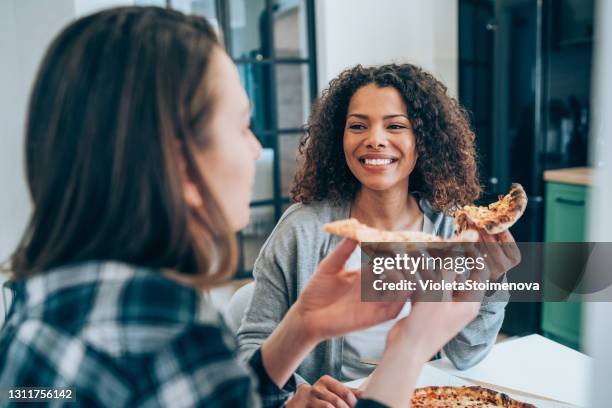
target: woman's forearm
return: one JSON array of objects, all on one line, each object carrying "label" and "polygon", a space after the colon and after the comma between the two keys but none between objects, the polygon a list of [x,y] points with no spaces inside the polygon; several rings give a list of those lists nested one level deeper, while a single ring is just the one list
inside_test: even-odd
[{"label": "woman's forearm", "polygon": [[477,317],[464,328],[443,347],[444,352],[456,368],[464,370],[473,366],[485,358],[495,343],[497,336],[502,325],[505,313],[505,303],[496,300],[482,306]]},{"label": "woman's forearm", "polygon": [[401,347],[399,346],[386,350],[379,365],[371,376],[363,393],[363,398],[377,401],[390,407],[409,407],[416,383],[424,362],[417,358],[415,353],[411,353],[409,347]]},{"label": "woman's forearm", "polygon": [[312,350],[320,340],[306,330],[301,321],[294,308],[291,308],[284,318],[270,336],[263,344],[261,349],[262,353],[263,364],[270,378],[281,388],[285,385],[291,376],[303,360]]}]

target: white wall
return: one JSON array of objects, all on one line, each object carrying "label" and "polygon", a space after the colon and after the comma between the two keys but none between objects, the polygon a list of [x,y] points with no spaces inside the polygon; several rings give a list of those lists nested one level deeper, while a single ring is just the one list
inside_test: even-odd
[{"label": "white wall", "polygon": [[23,152],[24,126],[29,93],[40,62],[47,47],[58,32],[73,19],[106,7],[133,4],[134,0],[0,0],[0,90],[0,181],[0,263],[6,260],[14,249],[25,227],[31,208],[24,177]]},{"label": "white wall", "polygon": [[13,250],[25,226],[30,210],[30,204],[24,177],[23,154],[23,133],[28,96],[39,62],[52,38],[74,16],[74,5],[72,0],[1,0],[0,5],[0,90],[0,175],[0,262],[4,261]]},{"label": "white wall", "polygon": [[325,88],[328,82],[342,70],[356,64],[370,65],[394,62],[417,64],[428,70],[447,85],[452,95],[457,95],[458,85],[458,8],[456,0],[437,0],[433,1],[413,0],[316,0],[316,18],[315,16],[317,48],[318,82],[319,90]]},{"label": "white wall", "polygon": [[[75,18],[98,10],[102,8],[124,4],[134,4],[132,0],[0,0],[0,91],[0,159],[0,265],[6,261],[15,248],[24,230],[30,214],[31,206],[25,180],[23,158],[24,127],[29,95],[39,64],[49,44],[62,28]],[[0,292],[0,324],[4,319],[4,306],[1,297],[4,291]],[[5,276],[0,275],[0,285],[5,281]]]},{"label": "white wall", "polygon": [[[134,5],[134,0],[72,0],[74,4],[74,16],[77,18],[108,8],[120,6]],[[150,0],[145,4],[149,5],[164,6],[165,2],[164,0]],[[143,5],[146,2],[142,1]]]},{"label": "white wall", "polygon": [[[609,74],[609,68],[612,64],[612,26],[603,18],[612,16],[612,1],[601,0],[596,2],[596,12],[594,52],[592,99],[593,112],[590,138],[594,163],[598,166],[596,174],[591,206],[589,210],[590,222],[589,228],[591,241],[612,243],[612,213],[610,213],[610,202],[612,202],[612,139],[612,120],[610,116],[612,109],[612,79]],[[585,304],[585,325],[584,329],[586,350],[594,359],[594,376],[591,382],[593,398],[589,406],[596,407],[610,406],[612,398],[612,389],[609,385],[612,374],[612,351],[610,344],[612,337],[612,303],[598,302]],[[612,288],[608,288],[606,298],[610,299]]]}]

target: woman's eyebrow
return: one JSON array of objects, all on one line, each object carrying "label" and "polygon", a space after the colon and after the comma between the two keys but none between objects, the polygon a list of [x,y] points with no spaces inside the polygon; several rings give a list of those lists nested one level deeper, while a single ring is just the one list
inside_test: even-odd
[{"label": "woman's eyebrow", "polygon": [[383,119],[390,119],[398,117],[402,117],[408,120],[410,119],[404,114],[393,114],[391,115],[387,115],[383,116]]},{"label": "woman's eyebrow", "polygon": [[[352,113],[347,115],[347,118],[352,117],[356,117],[360,119],[369,119],[369,116],[365,114],[357,113]],[[389,114],[391,115],[386,115],[382,118],[386,120],[398,117],[402,117],[408,120],[410,119],[404,114]]]}]

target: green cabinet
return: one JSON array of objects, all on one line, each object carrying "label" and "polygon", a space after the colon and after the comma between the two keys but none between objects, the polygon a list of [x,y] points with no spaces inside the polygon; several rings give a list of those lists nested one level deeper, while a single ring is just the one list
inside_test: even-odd
[{"label": "green cabinet", "polygon": [[[586,235],[586,223],[587,187],[583,185],[568,184],[555,182],[547,182],[546,187],[545,224],[545,242],[583,242]],[[582,304],[577,302],[542,302],[542,331],[545,336],[575,349],[581,349],[581,340]],[[545,260],[544,270],[546,275],[547,260]]]}]

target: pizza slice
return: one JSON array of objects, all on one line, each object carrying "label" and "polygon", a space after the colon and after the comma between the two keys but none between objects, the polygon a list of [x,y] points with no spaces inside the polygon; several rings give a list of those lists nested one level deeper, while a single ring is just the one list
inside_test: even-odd
[{"label": "pizza slice", "polygon": [[487,206],[465,206],[455,212],[455,222],[457,226],[457,233],[470,229],[478,229],[483,230],[487,233],[492,235],[500,233],[510,228],[523,214],[527,205],[527,196],[521,185],[517,183],[512,183],[509,193],[504,196],[500,196],[498,201]]},{"label": "pizza slice", "polygon": [[332,222],[324,225],[323,230],[329,233],[349,238],[361,242],[477,242],[479,237],[477,231],[470,229],[464,230],[460,234],[449,239],[444,239],[438,236],[418,231],[395,231],[381,230],[367,226],[353,217],[348,219]]},{"label": "pizza slice", "polygon": [[536,408],[534,405],[514,400],[506,394],[478,386],[462,386],[458,387],[450,386],[430,386],[416,389],[413,396],[411,406],[425,408],[453,408],[457,407],[468,408]]}]

